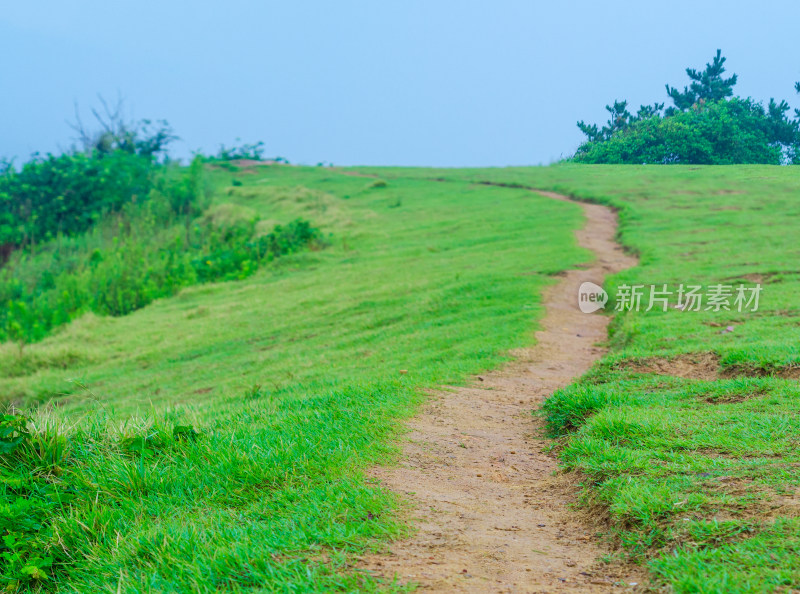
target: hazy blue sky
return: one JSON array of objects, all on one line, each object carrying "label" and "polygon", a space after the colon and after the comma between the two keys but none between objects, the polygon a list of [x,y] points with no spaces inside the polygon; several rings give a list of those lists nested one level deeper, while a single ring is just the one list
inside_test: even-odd
[{"label": "hazy blue sky", "polygon": [[799,106],[792,83],[800,78],[800,47],[797,35],[800,5],[796,0],[758,2],[675,0],[664,2],[461,0],[286,1],[228,0],[6,0],[0,13],[0,51],[3,57],[0,108],[0,156],[23,155],[70,145],[71,131],[65,123],[72,115],[75,100],[87,111],[98,92],[108,97],[124,96],[135,118],[168,119],[182,139],[174,150],[184,156],[194,149],[216,150],[221,142],[264,140],[269,156],[280,155],[298,163],[377,164],[459,166],[546,163],[573,152],[581,138],[575,120],[604,121],[604,105],[616,98],[627,98],[636,105],[665,99],[664,83],[685,84],[685,66],[703,66],[719,46],[728,58],[729,71],[740,74],[739,93],[761,99],[780,96]]}]

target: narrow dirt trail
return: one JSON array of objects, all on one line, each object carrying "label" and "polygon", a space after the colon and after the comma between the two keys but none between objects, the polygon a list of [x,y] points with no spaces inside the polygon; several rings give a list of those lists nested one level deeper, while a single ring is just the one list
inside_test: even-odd
[{"label": "narrow dirt trail", "polygon": [[[578,287],[586,280],[601,285],[605,276],[636,264],[614,240],[617,224],[616,214],[608,207],[581,203],[588,222],[576,235],[580,245],[593,251],[597,259],[586,269],[569,271],[543,295],[546,311],[533,348],[514,351],[515,361],[498,371],[480,376],[473,386],[436,393],[412,422],[399,466],[375,469],[373,474],[385,488],[398,492],[415,506],[413,520],[418,532],[411,538],[391,544],[391,554],[364,556],[363,567],[379,578],[417,583],[426,592],[597,592],[613,590],[615,581],[641,582],[640,575],[596,563],[603,552],[591,529],[570,506],[577,490],[561,477],[552,475],[559,468],[555,456],[544,451],[550,442],[543,438],[543,421],[530,414],[550,394],[586,371],[605,352],[596,344],[605,340],[609,317],[581,313],[577,306]],[[569,200],[554,193],[538,192],[557,200]]]}]

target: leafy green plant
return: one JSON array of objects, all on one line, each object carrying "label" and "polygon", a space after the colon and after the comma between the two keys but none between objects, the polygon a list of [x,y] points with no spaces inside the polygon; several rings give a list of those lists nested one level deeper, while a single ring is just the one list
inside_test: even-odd
[{"label": "leafy green plant", "polygon": [[252,144],[241,144],[230,147],[226,147],[225,145],[221,145],[219,150],[212,160],[224,161],[243,160],[248,160],[259,161],[263,160],[264,148],[264,143],[260,141]]},{"label": "leafy green plant", "polygon": [[719,51],[702,72],[688,67],[686,71],[692,83],[681,91],[666,85],[667,93],[675,105],[664,110],[664,103],[641,107],[635,115],[630,112],[626,101],[617,101],[605,107],[611,117],[603,128],[581,121],[577,124],[588,140],[579,147],[572,159],[585,163],[651,164],[730,164],[747,163],[776,164],[800,162],[800,111],[793,120],[788,115],[790,107],[786,101],[770,101],[766,106],[749,98],[733,97],[733,88],[738,80],[736,74],[725,79],[725,59]]},{"label": "leafy green plant", "polygon": [[83,232],[100,220],[106,213],[116,210],[126,203],[146,198],[153,186],[154,166],[152,160],[148,157],[123,151],[116,151],[96,158],[83,153],[67,153],[57,156],[35,157],[18,171],[10,167],[0,178],[0,245],[33,249],[37,244],[61,235],[72,235]]},{"label": "leafy green plant", "polygon": [[[45,470],[46,466],[38,463],[49,458],[47,447],[38,447],[48,440],[30,430],[28,417],[20,415],[2,414],[0,418],[0,513],[0,584],[5,585],[7,591],[14,591],[26,584],[39,584],[49,579],[49,572],[54,559],[43,552],[39,536],[47,516],[54,505],[53,497],[57,497],[56,493],[39,474],[30,472],[36,469]],[[33,467],[28,462],[33,462]]]},{"label": "leafy green plant", "polygon": [[0,455],[4,455],[12,453],[29,440],[30,436],[28,429],[28,419],[21,415],[15,415],[5,414],[0,416]]},{"label": "leafy green plant", "polygon": [[47,262],[47,267],[27,283],[19,283],[20,276],[27,268],[25,260],[7,266],[0,273],[0,337],[19,343],[21,353],[25,344],[41,340],[53,329],[88,311],[103,315],[122,316],[145,306],[156,299],[172,295],[182,288],[198,283],[247,278],[268,262],[302,249],[323,247],[322,234],[307,221],[298,219],[285,225],[277,225],[267,234],[254,239],[255,220],[243,226],[216,227],[211,223],[201,223],[190,217],[195,208],[195,201],[180,206],[182,222],[172,224],[159,222],[152,214],[158,202],[152,201],[140,209],[129,209],[126,215],[115,220],[118,231],[112,241],[99,248],[78,252],[75,259],[65,262],[57,250],[52,256],[43,254],[33,260]]},{"label": "leafy green plant", "polygon": [[89,311],[104,315],[122,316],[198,282],[247,278],[266,262],[300,249],[322,245],[320,233],[300,218],[286,226],[277,225],[269,234],[255,236],[256,218],[243,224],[219,225],[207,217],[213,191],[205,173],[204,158],[197,155],[187,168],[158,163],[155,157],[166,142],[162,128],[155,135],[138,134],[124,125],[107,124],[109,137],[100,150],[87,135],[85,151],[33,159],[17,171],[5,166],[0,177],[0,244],[12,248],[4,252],[9,260],[0,269],[0,339],[17,342],[21,355],[26,344],[40,340],[54,329]]}]

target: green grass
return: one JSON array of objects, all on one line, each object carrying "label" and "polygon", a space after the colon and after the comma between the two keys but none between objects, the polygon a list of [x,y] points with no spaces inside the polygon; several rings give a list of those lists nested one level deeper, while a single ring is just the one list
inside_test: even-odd
[{"label": "green grass", "polygon": [[[800,221],[800,178],[793,167],[613,167],[559,166],[543,169],[521,169],[424,172],[428,176],[459,182],[466,179],[550,189],[612,205],[621,211],[621,241],[641,256],[640,265],[609,280],[610,293],[622,283],[667,284],[763,283],[759,312],[632,312],[618,315],[612,324],[611,353],[576,384],[554,394],[544,411],[553,435],[559,437],[564,467],[584,475],[584,503],[608,518],[610,536],[633,561],[649,564],[655,583],[677,592],[768,592],[800,587],[800,496],[800,390],[796,380],[780,379],[780,374],[799,365],[800,323],[797,228]],[[645,373],[631,363],[712,353],[723,377],[710,380],[690,379]]]},{"label": "green grass", "polygon": [[[61,591],[252,591],[367,590],[380,586],[353,568],[353,556],[409,529],[397,521],[397,500],[364,478],[363,468],[392,460],[399,421],[413,413],[425,387],[463,382],[469,374],[500,364],[509,348],[531,343],[541,291],[555,273],[590,258],[575,246],[571,231],[582,223],[579,207],[542,198],[519,187],[555,190],[620,209],[620,240],[642,257],[640,265],[608,281],[611,294],[621,283],[667,284],[763,283],[759,312],[629,312],[613,319],[609,355],[573,385],[553,395],[544,412],[565,467],[583,476],[583,503],[608,519],[608,536],[634,562],[648,564],[656,584],[678,592],[774,592],[800,586],[800,448],[800,387],[779,374],[799,364],[800,322],[797,226],[800,221],[800,179],[793,167],[568,166],[462,170],[362,168],[360,178],[335,169],[276,167],[217,172],[219,212],[250,209],[268,225],[303,216],[331,236],[329,249],[292,255],[244,281],[194,287],[123,318],[84,317],[20,354],[13,344],[0,347],[1,391],[15,402],[57,402],[39,413],[39,426],[57,424],[67,446],[42,428],[30,473],[45,500],[44,552],[60,553],[46,586]],[[719,363],[721,378],[700,380],[645,372],[648,360],[699,356]],[[173,435],[175,426],[195,426],[203,432],[197,440]],[[77,495],[68,506],[53,500],[48,489]]]},{"label": "green grass", "polygon": [[24,407],[34,405],[32,440],[5,462],[3,495],[17,507],[7,508],[0,526],[15,531],[18,542],[4,545],[17,559],[6,558],[6,580],[36,573],[37,579],[21,580],[19,589],[41,587],[62,592],[161,592],[370,590],[378,584],[352,567],[353,556],[409,529],[397,521],[397,500],[364,477],[366,466],[391,461],[400,421],[413,413],[426,387],[463,383],[469,375],[504,362],[508,350],[531,342],[543,290],[554,274],[591,257],[575,245],[572,231],[583,223],[580,208],[518,190],[393,178],[386,183],[320,168],[268,167],[242,170],[230,187],[232,174],[218,169],[216,202],[225,212],[251,208],[267,225],[303,216],[330,236],[328,249],[289,255],[243,281],[197,286],[119,318],[87,315],[21,352],[12,344],[0,346],[0,394]]}]

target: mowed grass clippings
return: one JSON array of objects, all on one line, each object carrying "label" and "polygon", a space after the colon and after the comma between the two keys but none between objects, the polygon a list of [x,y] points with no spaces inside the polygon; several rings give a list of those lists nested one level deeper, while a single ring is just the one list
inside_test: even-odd
[{"label": "mowed grass clippings", "polygon": [[800,587],[800,390],[796,379],[800,356],[800,247],[797,242],[800,219],[800,177],[793,167],[557,166],[551,168],[420,172],[426,177],[457,183],[467,180],[547,189],[614,206],[620,211],[622,243],[640,255],[640,265],[611,278],[605,287],[613,297],[620,284],[667,285],[761,284],[762,290],[758,312],[678,310],[618,313],[611,326],[611,352],[583,378],[550,398],[543,409],[552,435],[560,438],[563,465],[584,475],[584,503],[609,520],[609,533],[631,560],[648,564],[656,586],[677,592],[757,592],[788,591]]},{"label": "mowed grass clippings", "polygon": [[5,548],[20,554],[6,563],[4,578],[20,591],[43,589],[65,592],[161,592],[370,590],[380,585],[353,567],[354,556],[408,530],[397,522],[396,499],[363,476],[366,466],[393,460],[392,440],[427,388],[464,382],[470,374],[501,364],[508,350],[529,343],[541,310],[539,295],[557,273],[592,257],[576,246],[573,231],[583,223],[580,208],[520,190],[395,178],[381,182],[328,169],[272,166],[216,172],[215,214],[246,208],[258,213],[267,227],[302,215],[327,235],[327,249],[290,255],[243,281],[197,286],[118,319],[87,315],[22,351],[8,343],[0,351],[0,385],[0,394],[31,417],[29,440],[3,468],[7,520],[15,524],[18,540]]}]

